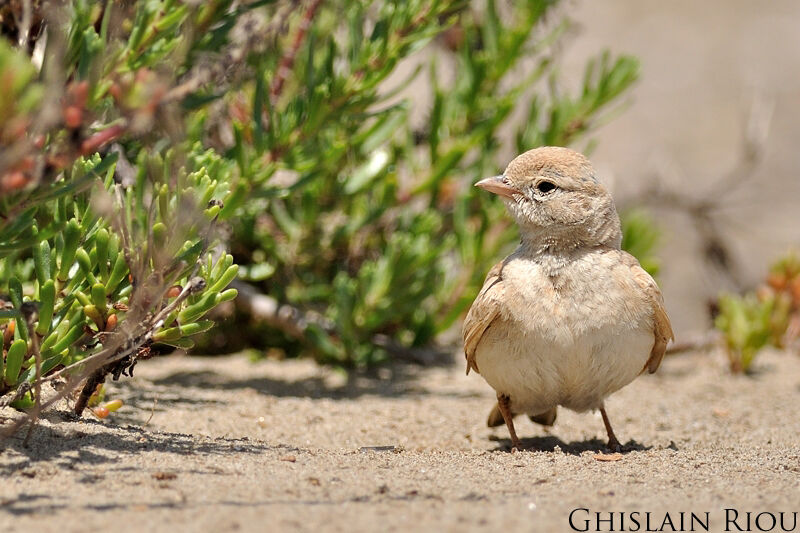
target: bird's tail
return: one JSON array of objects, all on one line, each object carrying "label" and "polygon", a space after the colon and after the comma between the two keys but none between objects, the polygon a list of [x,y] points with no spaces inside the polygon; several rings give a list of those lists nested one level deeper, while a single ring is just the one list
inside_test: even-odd
[{"label": "bird's tail", "polygon": [[487,427],[495,427],[500,426],[505,424],[504,420],[497,403],[496,402],[489,414],[487,421]]},{"label": "bird's tail", "polygon": [[[547,411],[536,415],[531,415],[529,418],[534,422],[546,426],[552,426],[557,418],[557,407],[554,407]],[[494,427],[501,426],[505,424],[503,417],[497,404],[495,404],[489,414],[487,421],[487,427]]]},{"label": "bird's tail", "polygon": [[530,416],[528,417],[534,422],[540,424],[544,426],[551,426],[555,423],[557,416],[557,407],[554,407],[549,410],[539,414]]}]

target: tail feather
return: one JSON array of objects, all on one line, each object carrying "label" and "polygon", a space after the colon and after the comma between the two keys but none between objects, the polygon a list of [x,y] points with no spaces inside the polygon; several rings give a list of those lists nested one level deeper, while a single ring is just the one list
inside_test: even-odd
[{"label": "tail feather", "polygon": [[[533,422],[546,426],[551,426],[555,423],[557,416],[557,406],[543,413],[529,416],[529,417]],[[505,422],[497,404],[495,404],[491,410],[488,417],[487,422],[487,427],[496,427],[504,425]]]},{"label": "tail feather", "polygon": [[534,422],[540,424],[544,426],[551,426],[555,423],[557,416],[557,407],[554,407],[544,413],[528,416]]},{"label": "tail feather", "polygon": [[489,414],[487,421],[487,427],[496,427],[504,425],[505,423],[504,419],[500,411],[499,407],[496,402]]}]

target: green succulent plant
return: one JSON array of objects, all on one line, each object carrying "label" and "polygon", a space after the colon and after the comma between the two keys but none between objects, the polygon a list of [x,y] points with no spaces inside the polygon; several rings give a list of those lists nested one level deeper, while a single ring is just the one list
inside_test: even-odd
[{"label": "green succulent plant", "polygon": [[211,2],[200,7],[169,0],[126,5],[77,1],[40,13],[49,32],[41,65],[36,65],[26,53],[0,39],[0,78],[8,85],[0,97],[0,291],[0,330],[2,334],[0,365],[0,403],[25,408],[42,406],[42,382],[68,378],[64,394],[79,385],[84,386],[74,408],[80,412],[105,376],[131,372],[137,361],[159,351],[192,347],[192,337],[214,325],[203,316],[219,304],[235,298],[237,290],[226,287],[237,275],[238,267],[220,245],[220,227],[242,201],[232,193],[237,177],[235,164],[183,133],[183,111],[171,90],[180,85],[186,62],[209,34],[192,35],[190,29],[218,21],[209,19],[208,7],[223,9],[216,17],[225,17],[231,2]]}]

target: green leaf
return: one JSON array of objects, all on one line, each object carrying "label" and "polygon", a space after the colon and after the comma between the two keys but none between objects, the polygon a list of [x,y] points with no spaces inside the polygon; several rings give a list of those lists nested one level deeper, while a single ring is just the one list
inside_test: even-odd
[{"label": "green leaf", "polygon": [[108,277],[109,270],[108,265],[108,257],[109,233],[105,228],[100,228],[95,235],[95,249],[96,257],[101,279],[106,280]]},{"label": "green leaf", "polygon": [[123,253],[118,253],[111,272],[105,285],[106,287],[106,294],[109,295],[113,294],[116,290],[129,271],[125,258]]},{"label": "green leaf", "polygon": [[39,295],[39,315],[38,324],[35,332],[42,336],[46,335],[50,331],[56,297],[55,283],[52,279],[48,279],[40,288]]},{"label": "green leaf", "polygon": [[220,296],[220,293],[207,291],[200,299],[199,301],[184,308],[178,315],[178,319],[181,324],[193,322],[212,309],[218,302],[217,298]]},{"label": "green leaf", "polygon": [[50,279],[51,266],[50,263],[50,248],[49,244],[46,240],[32,246],[36,276],[40,286]]},{"label": "green leaf", "polygon": [[16,339],[11,345],[6,356],[5,373],[5,383],[9,386],[14,386],[18,381],[19,374],[24,360],[27,353],[27,342],[22,339]]},{"label": "green leaf", "polygon": [[74,263],[76,254],[81,236],[80,226],[76,219],[72,218],[67,224],[63,232],[64,242],[64,246],[60,255],[60,264],[58,274],[58,279],[63,282],[67,280],[70,269]]}]

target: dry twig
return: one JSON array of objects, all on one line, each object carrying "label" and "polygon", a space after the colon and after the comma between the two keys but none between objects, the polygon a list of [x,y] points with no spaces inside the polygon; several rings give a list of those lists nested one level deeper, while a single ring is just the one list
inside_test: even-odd
[{"label": "dry twig", "polygon": [[629,203],[636,205],[644,205],[681,212],[688,216],[701,240],[702,255],[706,261],[717,269],[728,279],[735,289],[744,290],[745,282],[739,262],[732,252],[728,239],[722,231],[726,224],[720,218],[719,212],[726,207],[732,194],[744,186],[763,159],[773,108],[772,103],[758,99],[754,99],[743,136],[738,162],[731,171],[715,180],[705,192],[698,194],[698,189],[693,187],[686,192],[678,189],[667,189],[662,184],[668,181],[662,174],[654,176],[642,192],[630,199]]}]

